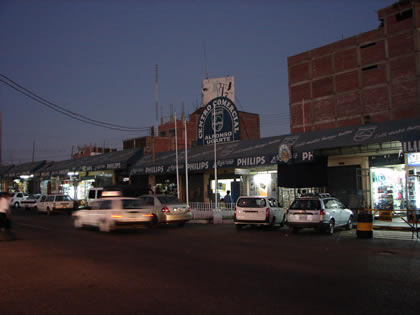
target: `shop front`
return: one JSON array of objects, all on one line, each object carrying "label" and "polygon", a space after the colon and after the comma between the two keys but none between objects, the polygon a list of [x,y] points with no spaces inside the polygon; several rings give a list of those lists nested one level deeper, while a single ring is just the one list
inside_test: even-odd
[{"label": "shop front", "polygon": [[40,193],[39,181],[39,177],[34,177],[35,172],[43,166],[47,161],[39,161],[37,162],[33,162],[16,165],[10,168],[4,175],[5,180],[4,185],[5,190],[12,192],[24,192],[30,194]]}]

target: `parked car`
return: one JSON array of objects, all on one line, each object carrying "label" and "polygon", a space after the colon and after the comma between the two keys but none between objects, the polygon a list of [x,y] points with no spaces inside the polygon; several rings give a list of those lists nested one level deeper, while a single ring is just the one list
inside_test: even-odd
[{"label": "parked car", "polygon": [[30,194],[28,197],[20,202],[20,206],[23,208],[27,209],[31,209],[36,210],[37,208],[37,203],[40,199],[41,198],[41,194]]},{"label": "parked car", "polygon": [[126,228],[133,228],[146,225],[151,225],[154,217],[150,210],[143,207],[139,199],[126,197],[117,197],[113,198],[105,198],[94,201],[90,207],[76,211],[72,215],[73,224],[75,228],[82,228],[86,226],[93,226],[98,228],[102,232],[110,232],[117,229]]},{"label": "parked car", "polygon": [[74,200],[70,196],[61,194],[52,194],[50,195],[42,196],[40,200],[37,203],[37,210],[40,212],[45,212],[49,215],[59,212],[70,212],[76,208],[76,204]]},{"label": "parked car", "polygon": [[9,198],[9,206],[11,206],[15,208],[20,208],[21,206],[21,202],[28,197],[28,194],[21,192],[16,192],[10,197]]},{"label": "parked car", "polygon": [[248,225],[270,226],[275,227],[280,227],[284,226],[286,218],[284,209],[279,206],[276,199],[262,196],[241,196],[237,199],[234,216],[234,224],[239,231],[243,226]]},{"label": "parked car", "polygon": [[166,224],[175,223],[182,227],[186,222],[192,219],[192,214],[189,205],[181,201],[174,196],[162,194],[156,194],[154,195],[143,195],[139,197],[139,201],[140,200],[143,207],[145,207],[150,210],[154,214],[153,221],[153,225],[162,224]]},{"label": "parked car", "polygon": [[353,221],[353,212],[345,207],[338,199],[332,197],[328,194],[309,194],[295,199],[287,211],[287,225],[296,232],[303,228],[314,228],[318,230],[325,231],[332,236],[336,227],[344,227],[351,230]]}]

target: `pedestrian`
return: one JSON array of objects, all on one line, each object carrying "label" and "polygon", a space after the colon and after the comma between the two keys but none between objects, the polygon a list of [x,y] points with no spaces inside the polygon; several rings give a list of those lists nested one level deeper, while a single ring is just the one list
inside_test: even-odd
[{"label": "pedestrian", "polygon": [[225,204],[226,204],[227,207],[231,207],[230,206],[232,202],[232,199],[230,193],[230,192],[231,191],[227,190],[226,194],[223,199]]},{"label": "pedestrian", "polygon": [[11,227],[10,214],[8,198],[8,193],[0,192],[0,231],[2,231],[9,232],[9,231]]}]

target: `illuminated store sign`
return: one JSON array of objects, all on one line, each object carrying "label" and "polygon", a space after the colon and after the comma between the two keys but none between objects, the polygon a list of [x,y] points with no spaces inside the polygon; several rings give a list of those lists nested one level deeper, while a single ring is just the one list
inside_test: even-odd
[{"label": "illuminated store sign", "polygon": [[239,114],[233,102],[226,97],[217,97],[209,102],[205,107],[198,121],[198,130],[197,145],[206,145],[213,144],[216,140],[216,143],[222,143],[240,140],[240,123]]}]

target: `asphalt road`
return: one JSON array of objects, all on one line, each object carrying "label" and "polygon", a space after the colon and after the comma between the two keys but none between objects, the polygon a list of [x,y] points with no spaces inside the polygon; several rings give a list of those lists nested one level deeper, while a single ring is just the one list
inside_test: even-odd
[{"label": "asphalt road", "polygon": [[338,231],[332,236],[322,235],[310,230],[295,235],[286,228],[275,230],[253,228],[236,231],[233,225],[214,225],[188,224],[182,228],[170,226],[104,234],[94,230],[74,230],[69,215],[52,216],[36,215],[20,210],[15,210],[13,220],[17,241],[0,242],[0,314],[321,314],[366,314],[371,313],[394,314],[420,314],[420,241],[376,239],[356,239],[356,231]]}]

